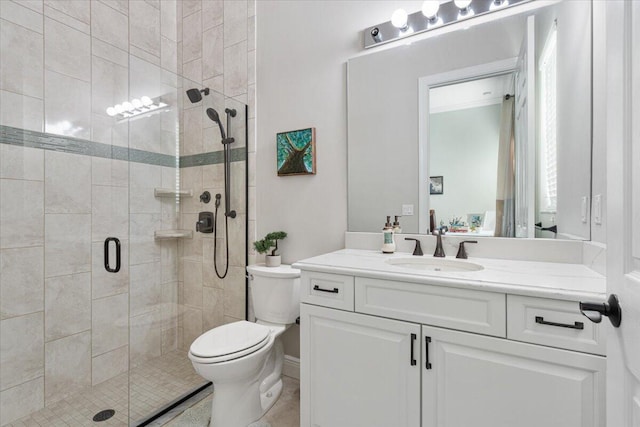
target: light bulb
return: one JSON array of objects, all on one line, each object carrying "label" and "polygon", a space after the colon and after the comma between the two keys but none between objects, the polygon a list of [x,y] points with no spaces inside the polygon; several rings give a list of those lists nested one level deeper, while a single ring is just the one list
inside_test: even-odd
[{"label": "light bulb", "polygon": [[106,109],[106,113],[110,116],[112,117],[118,114],[115,108],[114,107],[110,107]]},{"label": "light bulb", "polygon": [[391,22],[393,26],[402,30],[406,29],[407,28],[408,16],[407,12],[403,9],[398,9],[393,12],[391,19]]},{"label": "light bulb", "polygon": [[153,104],[153,101],[147,96],[143,96],[142,98],[141,96],[141,101],[144,106],[148,106]]},{"label": "light bulb", "polygon": [[440,4],[438,0],[425,0],[422,6],[422,14],[427,18],[432,19],[436,17],[440,6]]},{"label": "light bulb", "polygon": [[460,9],[463,10],[467,9],[472,2],[472,0],[454,0],[454,4]]},{"label": "light bulb", "polygon": [[132,111],[134,110],[134,106],[129,102],[124,102],[122,105],[125,110],[128,111]]},{"label": "light bulb", "polygon": [[125,110],[122,104],[117,104],[114,108],[117,114],[122,114]]},{"label": "light bulb", "polygon": [[134,108],[138,109],[143,106],[143,105],[142,101],[136,98],[137,99],[133,99],[131,102]]}]

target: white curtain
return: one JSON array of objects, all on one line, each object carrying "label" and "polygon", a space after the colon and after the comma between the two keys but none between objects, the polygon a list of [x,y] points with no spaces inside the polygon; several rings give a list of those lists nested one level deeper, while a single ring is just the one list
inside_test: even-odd
[{"label": "white curtain", "polygon": [[515,151],[514,128],[514,104],[515,100],[513,96],[505,96],[502,104],[501,117],[501,124],[498,154],[497,188],[496,207],[496,219],[495,236],[502,237],[515,237]]}]

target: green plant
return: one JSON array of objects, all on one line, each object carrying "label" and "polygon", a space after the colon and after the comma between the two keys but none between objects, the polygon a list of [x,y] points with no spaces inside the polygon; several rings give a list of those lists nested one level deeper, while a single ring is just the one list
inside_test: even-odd
[{"label": "green plant", "polygon": [[278,231],[269,233],[261,240],[255,241],[253,244],[256,251],[261,254],[265,254],[266,253],[273,248],[270,255],[275,256],[278,249],[278,240],[282,240],[287,237],[287,233],[283,231]]}]

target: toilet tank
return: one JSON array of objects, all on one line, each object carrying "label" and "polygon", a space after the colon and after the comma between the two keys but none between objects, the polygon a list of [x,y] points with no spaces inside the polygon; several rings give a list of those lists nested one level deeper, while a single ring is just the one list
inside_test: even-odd
[{"label": "toilet tank", "polygon": [[251,298],[255,315],[258,320],[281,324],[289,324],[294,323],[299,315],[300,270],[293,268],[289,265],[281,265],[277,267],[269,267],[259,264],[247,266],[251,291]]}]

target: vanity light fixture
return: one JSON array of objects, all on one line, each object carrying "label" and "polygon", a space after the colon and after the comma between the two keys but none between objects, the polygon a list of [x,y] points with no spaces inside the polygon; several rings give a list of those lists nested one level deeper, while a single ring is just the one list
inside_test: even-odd
[{"label": "vanity light fixture", "polygon": [[391,22],[393,26],[399,29],[404,32],[409,28],[408,23],[408,16],[407,12],[403,9],[398,9],[393,12],[391,18]]},{"label": "vanity light fixture", "polygon": [[438,0],[425,0],[421,10],[414,13],[409,14],[403,9],[398,9],[391,15],[391,20],[364,29],[364,49],[369,48],[434,29],[468,19],[528,2],[534,0],[453,0],[442,3]]},{"label": "vanity light fixture", "polygon": [[428,19],[429,24],[434,24],[438,23],[439,19],[438,15],[438,11],[440,7],[440,3],[439,0],[425,0],[422,6],[421,10],[424,17]]},{"label": "vanity light fixture", "polygon": [[459,17],[463,17],[465,18],[469,17],[473,15],[473,11],[470,7],[472,0],[454,0],[455,7],[456,6],[459,10]]},{"label": "vanity light fixture", "polygon": [[122,120],[128,119],[160,109],[169,105],[159,100],[161,99],[154,100],[147,96],[144,96],[139,99],[133,99],[130,101],[126,101],[122,103],[106,109],[106,113],[110,116]]}]

